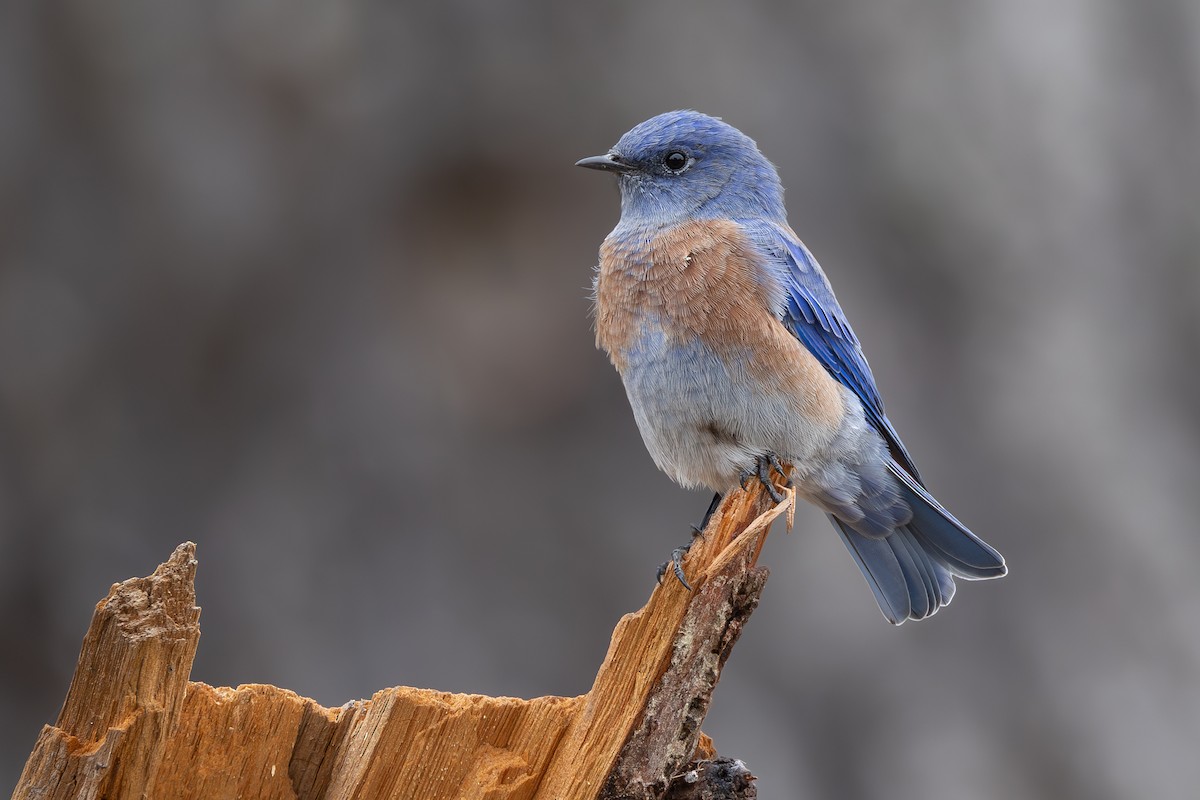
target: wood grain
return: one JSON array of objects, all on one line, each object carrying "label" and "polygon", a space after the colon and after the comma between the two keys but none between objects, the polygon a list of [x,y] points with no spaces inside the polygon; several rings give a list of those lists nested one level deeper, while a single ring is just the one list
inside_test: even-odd
[{"label": "wood grain", "polygon": [[527,800],[663,797],[672,781],[690,793],[704,788],[695,782],[724,772],[696,764],[717,754],[700,727],[726,659],[765,585],[767,571],[754,565],[771,522],[793,504],[793,497],[771,509],[760,486],[728,496],[684,562],[692,593],[670,578],[655,588],[646,606],[619,621],[591,690],[580,698],[544,697],[527,700],[395,687],[331,710],[285,689],[263,685],[217,688],[188,680],[199,637],[199,611],[194,602],[195,544],[183,543],[151,576],[121,582],[97,605],[64,706],[55,724],[42,729],[12,797],[21,799],[84,798],[373,800],[377,798]]}]

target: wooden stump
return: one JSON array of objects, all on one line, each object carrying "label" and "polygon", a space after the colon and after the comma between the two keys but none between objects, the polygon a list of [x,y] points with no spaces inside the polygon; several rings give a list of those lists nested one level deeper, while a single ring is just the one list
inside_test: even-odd
[{"label": "wooden stump", "polygon": [[12,797],[22,799],[81,798],[373,800],[377,798],[527,800],[618,798],[747,798],[756,796],[751,775],[739,761],[712,762],[716,752],[700,728],[725,661],[766,584],[767,571],[754,565],[772,520],[793,507],[794,496],[770,510],[761,487],[729,494],[684,561],[692,593],[668,575],[643,608],[619,621],[593,686],[586,695],[525,700],[396,687],[331,710],[285,689],[261,684],[219,689],[188,680],[199,637],[199,608],[195,605],[195,544],[183,543],[151,576],[121,582],[97,605],[64,706],[55,724],[43,727]]}]

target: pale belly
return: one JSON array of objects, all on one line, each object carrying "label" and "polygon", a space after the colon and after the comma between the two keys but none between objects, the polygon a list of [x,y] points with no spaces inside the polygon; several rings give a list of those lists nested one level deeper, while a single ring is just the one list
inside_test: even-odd
[{"label": "pale belly", "polygon": [[796,466],[801,473],[824,459],[836,433],[826,424],[806,420],[802,412],[803,400],[752,378],[738,359],[719,359],[699,342],[672,343],[659,331],[646,331],[625,355],[622,375],[635,419],[650,454],[658,467],[682,485],[724,492],[736,486],[743,475],[754,470],[756,459],[769,452]]}]

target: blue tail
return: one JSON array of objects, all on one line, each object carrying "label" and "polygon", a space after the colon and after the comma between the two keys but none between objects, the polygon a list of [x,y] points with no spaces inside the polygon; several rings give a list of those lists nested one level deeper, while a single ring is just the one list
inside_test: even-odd
[{"label": "blue tail", "polygon": [[1003,557],[964,526],[947,511],[913,478],[893,461],[888,469],[899,482],[902,496],[912,511],[912,519],[883,538],[870,538],[859,533],[834,516],[830,517],[874,593],[881,610],[890,623],[898,625],[909,619],[919,620],[931,615],[951,601],[955,592],[954,576],[972,580],[1000,577],[1008,572]]}]

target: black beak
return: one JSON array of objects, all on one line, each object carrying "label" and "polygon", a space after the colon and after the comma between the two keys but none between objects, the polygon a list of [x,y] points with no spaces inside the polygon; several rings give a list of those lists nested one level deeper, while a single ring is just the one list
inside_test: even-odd
[{"label": "black beak", "polygon": [[614,153],[610,153],[605,155],[588,157],[576,162],[576,166],[622,174],[634,171],[635,167],[622,160],[620,156]]}]

